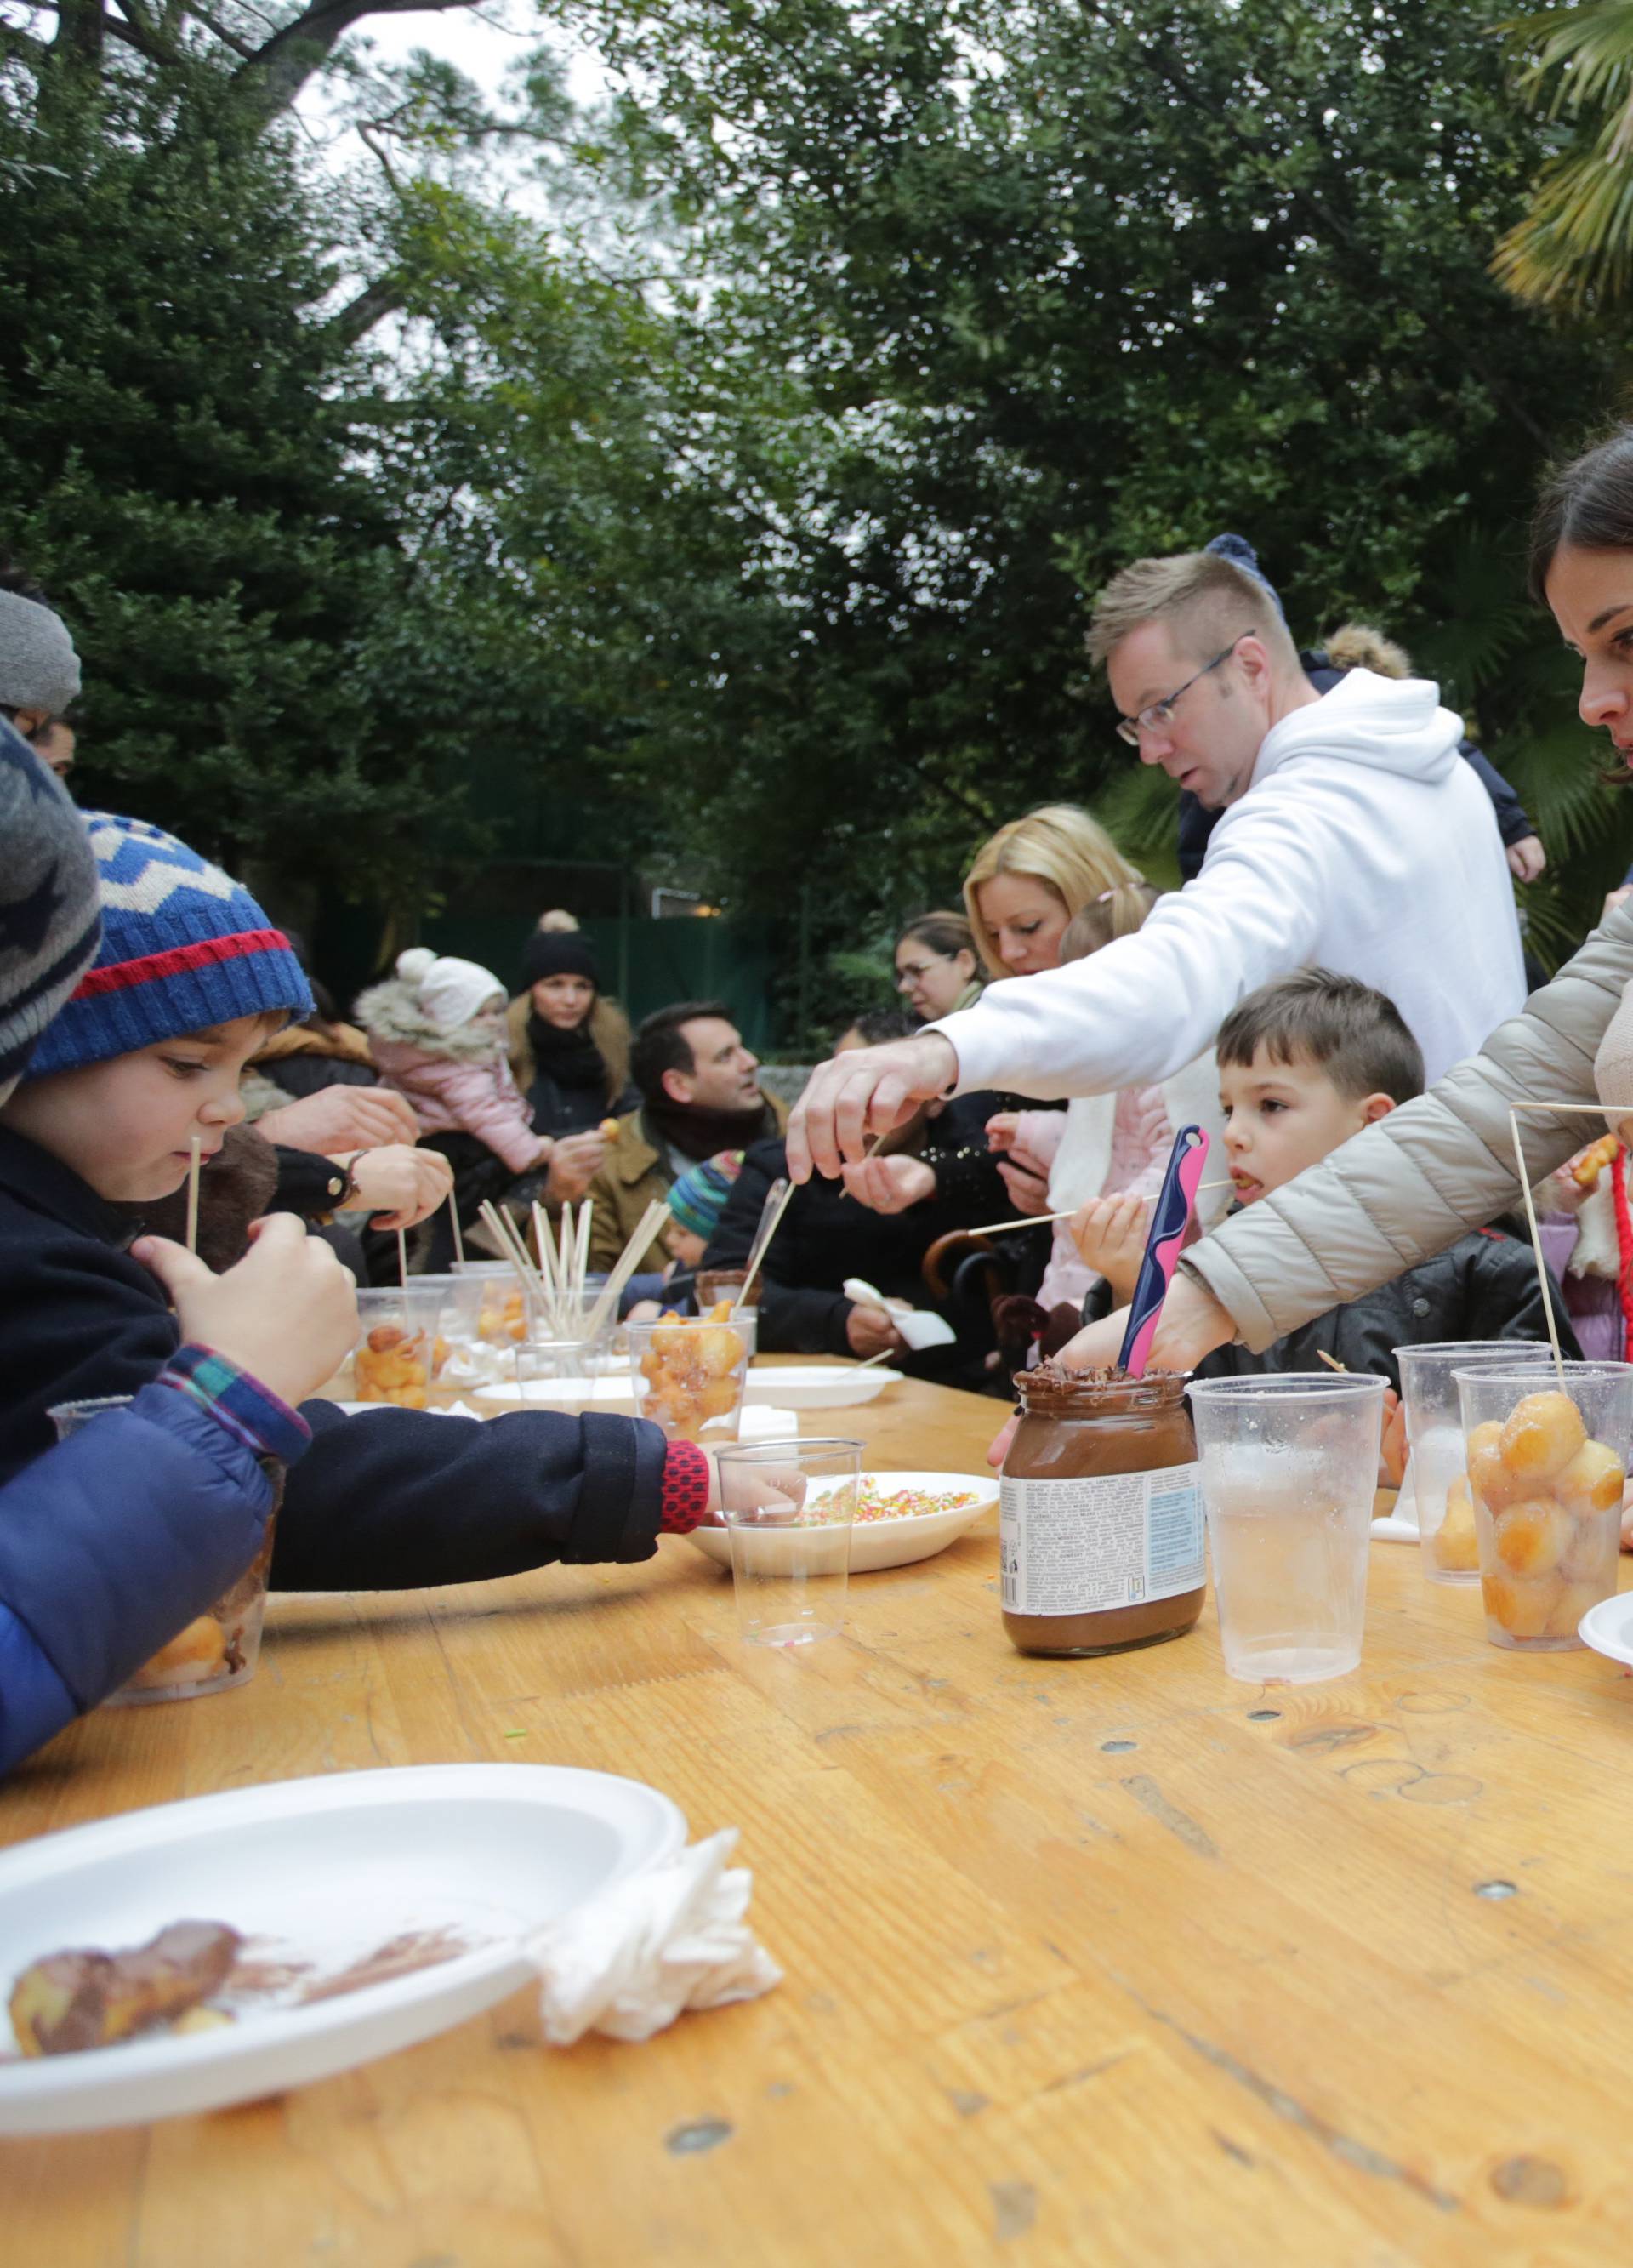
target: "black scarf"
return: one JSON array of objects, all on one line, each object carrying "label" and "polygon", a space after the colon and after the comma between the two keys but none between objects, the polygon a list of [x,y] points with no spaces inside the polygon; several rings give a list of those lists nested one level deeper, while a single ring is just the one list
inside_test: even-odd
[{"label": "black scarf", "polygon": [[607,1065],[591,1034],[588,1016],[577,1026],[566,1030],[551,1024],[530,1010],[526,1030],[541,1082],[546,1077],[556,1088],[578,1091],[607,1086]]},{"label": "black scarf", "polygon": [[724,1151],[739,1150],[777,1131],[774,1116],[768,1103],[738,1112],[703,1110],[675,1102],[665,1094],[644,1104],[644,1115],[662,1145],[698,1163]]}]

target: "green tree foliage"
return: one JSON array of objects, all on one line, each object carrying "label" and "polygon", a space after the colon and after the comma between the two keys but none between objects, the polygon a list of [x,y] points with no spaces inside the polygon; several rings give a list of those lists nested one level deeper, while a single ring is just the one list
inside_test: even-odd
[{"label": "green tree foliage", "polygon": [[389,505],[352,460],[361,365],[321,320],[334,272],[320,254],[324,226],[280,139],[258,132],[235,97],[201,71],[180,85],[50,83],[30,102],[11,84],[0,119],[0,540],[44,585],[71,622],[86,666],[85,791],[133,807],[226,856],[270,855],[338,872],[385,872],[409,858],[414,827],[431,806],[425,743],[371,678],[369,652],[409,603],[408,568]]},{"label": "green tree foliage", "polygon": [[1585,309],[1625,303],[1633,277],[1633,7],[1625,0],[1585,0],[1585,4],[1555,5],[1522,16],[1505,26],[1519,100],[1548,121],[1548,155],[1526,210],[1498,243],[1492,271],[1517,297],[1541,306]]},{"label": "green tree foliage", "polygon": [[[1049,793],[1097,799],[1128,770],[1079,659],[1085,596],[1129,556],[1198,543],[1225,526],[1252,536],[1306,636],[1357,613],[1379,620],[1438,672],[1501,762],[1555,734],[1547,762],[1580,783],[1591,746],[1564,725],[1553,634],[1522,612],[1518,536],[1542,460],[1612,399],[1624,342],[1540,324],[1486,273],[1491,244],[1519,214],[1540,153],[1539,127],[1509,99],[1492,10],[1447,0],[1129,0],[1122,6],[792,0],[752,8],[680,0],[642,12],[611,0],[596,29],[629,73],[623,144],[643,185],[669,192],[722,281],[693,326],[713,368],[776,375],[797,404],[801,443],[740,588],[672,621],[688,655],[634,674],[653,744],[691,748],[695,840],[716,844],[732,880],[769,901],[804,876],[847,924],[864,904],[947,893],[975,833]],[[1152,840],[1162,832],[1144,796],[1124,815]],[[731,463],[723,487],[753,491]]]}]

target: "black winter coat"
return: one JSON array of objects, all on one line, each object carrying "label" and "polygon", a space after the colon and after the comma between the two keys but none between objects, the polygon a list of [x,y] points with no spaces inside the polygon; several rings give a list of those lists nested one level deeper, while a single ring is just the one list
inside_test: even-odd
[{"label": "black winter coat", "polygon": [[[1519,1343],[1546,1342],[1547,1329],[1535,1256],[1531,1246],[1492,1229],[1467,1233],[1441,1254],[1352,1302],[1335,1307],[1256,1354],[1238,1344],[1217,1348],[1195,1366],[1197,1380],[1323,1369],[1323,1352],[1350,1370],[1385,1376],[1398,1391],[1401,1379],[1393,1351],[1396,1347],[1459,1340],[1511,1339]],[[1580,1351],[1569,1326],[1563,1294],[1549,1278],[1563,1352],[1574,1359]],[[1097,1320],[1110,1309],[1104,1280],[1092,1290],[1085,1304],[1085,1321]]]},{"label": "black winter coat", "polygon": [[[886,1296],[930,1306],[921,1268],[924,1255],[938,1239],[953,1229],[1016,1216],[984,1138],[984,1122],[997,1106],[994,1096],[960,1097],[931,1126],[923,1157],[937,1170],[938,1195],[896,1214],[879,1214],[852,1198],[840,1182],[816,1177],[795,1190],[762,1270],[758,1343],[762,1351],[849,1355],[846,1323],[852,1304],[840,1287],[848,1278],[861,1277]],[[744,1265],[771,1182],[786,1173],[786,1145],[776,1138],[751,1145],[702,1264],[706,1270]],[[939,1360],[903,1357],[904,1367],[942,1373],[953,1349],[927,1351]]]},{"label": "black winter coat", "polygon": [[[665,1442],[657,1425],[622,1418],[519,1412],[486,1422],[399,1410],[349,1417],[327,1403],[307,1402],[301,1410],[314,1439],[288,1475],[269,1577],[274,1589],[405,1588],[504,1576],[557,1559],[575,1564],[649,1558],[656,1549]],[[0,1127],[0,1483],[54,1444],[50,1407],[63,1401],[134,1394],[158,1374],[180,1341],[159,1283],[124,1249],[136,1232],[66,1166],[15,1132]]]}]

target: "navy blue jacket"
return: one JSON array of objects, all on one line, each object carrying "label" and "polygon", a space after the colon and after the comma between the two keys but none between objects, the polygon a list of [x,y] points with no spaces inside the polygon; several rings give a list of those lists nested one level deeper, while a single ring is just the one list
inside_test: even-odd
[{"label": "navy blue jacket", "polygon": [[252,1450],[195,1403],[166,1385],[153,1385],[36,1459],[0,1488],[0,1775],[80,1713],[96,1705],[228,1588],[257,1555],[275,1491]]},{"label": "navy blue jacket", "polygon": [[[274,1589],[403,1588],[499,1577],[557,1560],[578,1564],[650,1557],[657,1548],[665,1439],[656,1425],[611,1416],[520,1412],[487,1422],[396,1410],[349,1417],[327,1403],[302,1406],[314,1440],[288,1476],[270,1572]],[[10,1479],[54,1443],[49,1407],[63,1401],[140,1392],[175,1351],[179,1332],[158,1282],[125,1251],[133,1232],[72,1170],[13,1131],[0,1127],[0,1484]]]}]

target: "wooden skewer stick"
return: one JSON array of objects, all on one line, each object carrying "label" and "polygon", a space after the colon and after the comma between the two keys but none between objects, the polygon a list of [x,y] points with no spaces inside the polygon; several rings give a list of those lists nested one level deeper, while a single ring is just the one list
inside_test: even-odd
[{"label": "wooden skewer stick", "polygon": [[405,1231],[400,1226],[396,1232],[399,1263],[400,1285],[405,1297],[408,1287],[408,1272]]},{"label": "wooden skewer stick", "polygon": [[546,1296],[544,1285],[511,1220],[489,1201],[484,1201],[480,1209],[480,1217],[498,1245],[500,1252],[515,1271],[524,1293],[531,1292],[542,1302]]},{"label": "wooden skewer stick", "polygon": [[1324,1351],[1317,1349],[1317,1359],[1335,1373],[1348,1374],[1348,1366],[1335,1358]]},{"label": "wooden skewer stick", "polygon": [[[1073,1218],[1083,1207],[1078,1206],[1043,1215],[985,1224],[965,1232],[970,1234],[993,1234],[1034,1227]],[[1228,1177],[1199,1184],[1197,1195],[1232,1186]]]},{"label": "wooden skewer stick", "polygon": [[856,1363],[854,1366],[857,1369],[874,1366],[889,1359],[901,1349],[882,1349],[878,1352]]},{"label": "wooden skewer stick", "polygon": [[1561,1390],[1564,1388],[1563,1359],[1547,1268],[1543,1256],[1533,1194],[1523,1152],[1519,1121],[1521,1115],[1589,1115],[1605,1120],[1609,1111],[1633,1110],[1633,1105],[1528,1101],[1511,1105],[1509,1116],[1517,1169],[1532,1238],[1550,1347]]},{"label": "wooden skewer stick", "polygon": [[747,1305],[747,1295],[763,1263],[766,1253],[793,1195],[795,1186],[791,1181],[786,1181],[775,1186],[746,1265],[744,1285],[731,1311],[734,1317]]},{"label": "wooden skewer stick", "polygon": [[189,1160],[186,1231],[186,1248],[189,1254],[196,1254],[201,1164],[201,1137],[195,1132],[189,1137]]},{"label": "wooden skewer stick", "polygon": [[455,1258],[462,1269],[466,1262],[456,1194],[451,1186],[447,1201],[449,1211]]},{"label": "wooden skewer stick", "polygon": [[648,1248],[663,1221],[668,1218],[667,1204],[656,1200],[649,1204],[641,1220],[621,1255],[586,1321],[583,1336],[592,1341],[599,1334],[609,1314],[615,1314],[619,1298]]}]

